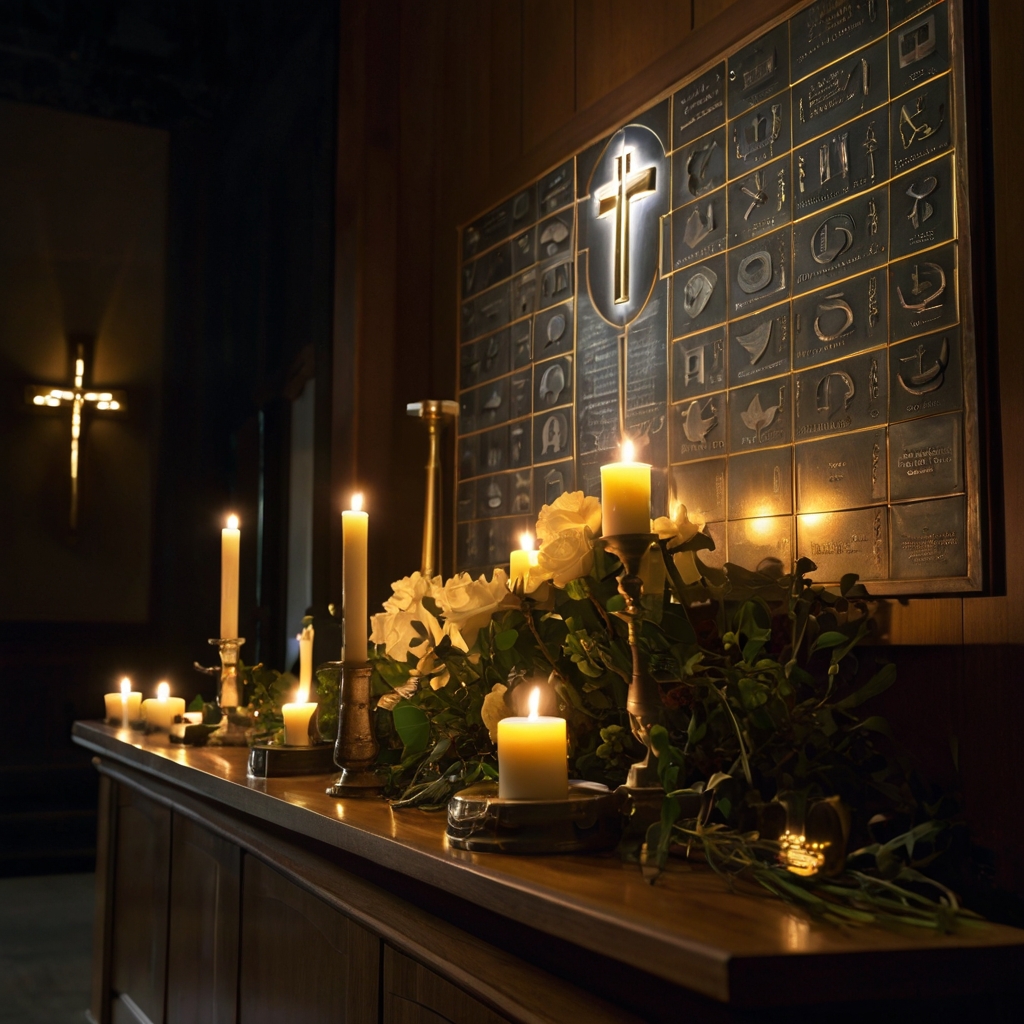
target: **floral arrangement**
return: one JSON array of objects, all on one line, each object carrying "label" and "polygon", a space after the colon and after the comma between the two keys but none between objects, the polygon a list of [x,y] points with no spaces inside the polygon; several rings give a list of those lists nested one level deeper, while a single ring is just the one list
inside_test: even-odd
[{"label": "floral arrangement", "polygon": [[[813,563],[803,558],[792,575],[769,562],[752,572],[731,564],[718,571],[702,563],[699,552],[715,547],[706,531],[680,508],[651,524],[657,538],[641,569],[646,591],[640,650],[660,688],[665,721],[651,732],[665,795],[661,817],[639,840],[634,855],[652,881],[672,854],[697,856],[730,878],[744,880],[834,922],[906,923],[948,929],[972,918],[942,879],[940,854],[954,842],[950,802],[931,792],[908,766],[883,719],[860,708],[895,682],[895,666],[862,664],[855,649],[873,629],[865,594],[852,574],[834,592],[812,583]],[[616,786],[644,752],[629,728],[626,702],[632,664],[616,577],[621,566],[600,543],[601,510],[599,501],[575,491],[542,508],[537,523],[538,563],[513,591],[503,570],[475,579],[464,573],[445,581],[416,573],[392,584],[392,595],[371,622],[380,760],[395,805],[442,809],[457,789],[497,776],[496,729],[501,717],[521,712],[526,689],[541,679],[549,706],[567,719],[571,776]],[[851,809],[850,857],[827,858],[799,847],[807,811],[830,798]],[[822,862],[801,872],[798,856]]]}]

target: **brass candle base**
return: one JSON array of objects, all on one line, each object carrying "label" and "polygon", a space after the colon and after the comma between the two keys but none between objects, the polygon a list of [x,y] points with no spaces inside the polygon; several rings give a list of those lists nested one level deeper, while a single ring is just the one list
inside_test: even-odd
[{"label": "brass candle base", "polygon": [[243,692],[244,686],[239,674],[240,648],[245,642],[245,638],[219,638],[208,640],[210,644],[217,647],[221,662],[219,675],[217,703],[222,713],[220,725],[210,737],[209,742],[215,745],[234,746],[247,746],[253,723],[244,705]]},{"label": "brass candle base", "polygon": [[370,682],[372,674],[372,666],[329,663],[340,670],[338,732],[334,750],[334,764],[342,769],[340,774],[326,790],[327,794],[336,797],[380,797],[385,782],[375,768],[379,745],[375,733]]}]

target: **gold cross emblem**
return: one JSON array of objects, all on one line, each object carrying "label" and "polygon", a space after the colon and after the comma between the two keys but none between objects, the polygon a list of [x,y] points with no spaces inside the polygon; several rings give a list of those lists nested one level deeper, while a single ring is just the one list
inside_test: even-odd
[{"label": "gold cross emblem", "polygon": [[125,393],[119,390],[101,390],[87,389],[84,384],[85,368],[85,345],[79,341],[75,348],[73,386],[53,385],[29,385],[25,392],[26,402],[38,408],[71,407],[71,442],[70,463],[71,497],[69,523],[72,532],[77,528],[78,499],[79,457],[83,410],[88,408],[103,412],[114,412],[123,411],[125,407]]},{"label": "gold cross emblem", "polygon": [[602,219],[615,214],[614,279],[614,300],[616,304],[628,303],[629,296],[630,206],[656,192],[656,168],[652,166],[634,173],[631,168],[632,151],[627,149],[616,160],[616,178],[597,191],[598,209],[597,218]]}]

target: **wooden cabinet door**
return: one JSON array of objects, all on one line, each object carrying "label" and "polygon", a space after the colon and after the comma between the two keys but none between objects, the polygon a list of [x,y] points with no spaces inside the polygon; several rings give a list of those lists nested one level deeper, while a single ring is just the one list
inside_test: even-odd
[{"label": "wooden cabinet door", "polygon": [[499,1015],[471,996],[432,971],[389,946],[384,947],[384,1024],[508,1024],[507,1019]]},{"label": "wooden cabinet door", "polygon": [[378,1024],[380,983],[380,939],[248,853],[243,860],[241,963],[239,990],[239,1024],[279,1024],[286,1021],[319,1024]]},{"label": "wooden cabinet door", "polygon": [[171,811],[127,786],[118,785],[117,792],[111,980],[114,997],[112,1019],[117,1024],[122,1021],[138,1022],[140,1013],[153,1024],[164,1024],[170,861]]},{"label": "wooden cabinet door", "polygon": [[179,814],[174,814],[171,850],[170,915],[167,982],[167,1024],[235,1024],[238,982],[238,953],[240,918],[241,848]]}]

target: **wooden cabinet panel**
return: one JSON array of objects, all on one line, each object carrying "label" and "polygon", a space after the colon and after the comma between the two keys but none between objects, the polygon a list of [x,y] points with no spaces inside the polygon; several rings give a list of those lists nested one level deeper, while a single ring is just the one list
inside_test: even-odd
[{"label": "wooden cabinet panel", "polygon": [[171,823],[170,810],[125,786],[118,786],[118,798],[114,887],[111,983],[114,992],[127,997],[121,1007],[114,1006],[113,1020],[129,1019],[123,1006],[133,1005],[153,1024],[164,1024],[164,1012],[167,950]]},{"label": "wooden cabinet panel", "polygon": [[427,968],[389,946],[384,947],[384,1024],[508,1024],[508,1019],[493,1012],[482,1003]]},{"label": "wooden cabinet panel", "polygon": [[377,1024],[379,1005],[380,939],[255,858],[245,854],[243,863],[241,961],[239,992],[239,1019],[242,1024],[275,1024],[292,1019],[307,1024]]},{"label": "wooden cabinet panel", "polygon": [[241,853],[239,848],[183,816],[174,814],[171,853],[170,913],[167,982],[167,1024],[234,1024],[236,1017],[240,915]]}]

